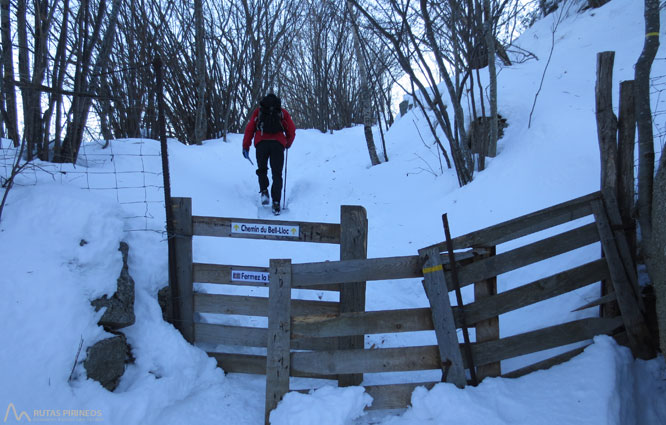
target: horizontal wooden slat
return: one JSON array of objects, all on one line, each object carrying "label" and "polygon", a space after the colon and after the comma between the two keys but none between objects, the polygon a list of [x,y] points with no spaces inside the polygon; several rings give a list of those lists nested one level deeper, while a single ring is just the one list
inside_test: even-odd
[{"label": "horizontal wooden slat", "polygon": [[328,375],[359,373],[388,372],[439,369],[439,352],[437,346],[420,346],[418,347],[406,347],[369,350],[348,350],[313,352],[300,352],[292,353],[291,363],[292,371],[302,373],[320,373]]},{"label": "horizontal wooden slat", "polygon": [[[208,356],[215,358],[219,367],[223,369],[227,373],[241,373],[265,375],[267,361],[266,356],[256,355],[238,354],[214,352],[207,352]],[[319,379],[332,379],[332,376],[317,374],[300,373],[292,371],[290,376]]]},{"label": "horizontal wooden slat", "polygon": [[[299,336],[344,336],[385,333],[391,333],[433,330],[430,308],[410,309],[374,311],[358,313],[346,313],[339,315],[322,314],[294,317],[292,332]],[[605,261],[601,259],[584,265],[513,289],[469,304],[464,306],[466,323],[470,325],[568,292],[602,280],[608,276],[608,270]],[[462,319],[459,307],[453,307],[457,327],[461,327]]]},{"label": "horizontal wooden slat", "polygon": [[292,318],[292,332],[295,337],[310,336],[330,337],[337,336],[348,336],[370,334],[407,332],[427,330],[433,330],[432,316],[429,308],[374,311],[355,313],[344,313],[340,315],[321,315],[297,316]]},{"label": "horizontal wooden slat", "polygon": [[243,286],[268,287],[268,282],[256,282],[232,281],[232,270],[238,270],[262,273],[269,273],[269,267],[263,267],[244,266],[234,265],[225,265],[198,263],[193,263],[193,282],[204,283],[227,284]]},{"label": "horizontal wooden slat", "polygon": [[572,312],[576,312],[584,310],[589,308],[594,307],[611,302],[616,300],[616,293],[612,292],[593,301],[585,304],[584,305],[573,310],[572,311]]},{"label": "horizontal wooden slat", "polygon": [[[493,246],[555,226],[592,214],[590,203],[593,199],[600,199],[600,193],[597,192],[544,209],[492,226],[457,237],[453,239],[454,249],[461,249],[471,247],[484,247]],[[442,250],[446,250],[445,241],[436,245]]]},{"label": "horizontal wooden slat", "polygon": [[292,264],[292,287],[297,288],[306,285],[326,285],[340,283],[350,283],[377,280],[410,278],[422,276],[421,268],[422,266],[418,256],[407,256],[403,257],[374,258],[363,260],[347,260],[331,262],[322,262],[298,264]]},{"label": "horizontal wooden slat", "polygon": [[[474,256],[474,252],[456,253],[456,261],[462,265],[458,270],[460,286],[484,280],[498,275],[599,241],[599,237],[596,224],[592,223],[500,254],[475,261],[468,261]],[[422,265],[417,255],[400,257],[376,258],[364,260],[349,260],[333,262],[324,262],[297,264],[292,264],[292,284],[295,288],[307,285],[313,287],[338,283],[350,283],[361,281],[385,280],[422,277]],[[446,266],[449,262],[447,255],[442,255],[442,263]],[[447,275],[447,281],[451,286],[453,280]],[[449,290],[454,290],[450,285]]]},{"label": "horizontal wooden slat", "polygon": [[[292,376],[327,378],[337,374],[426,370],[440,370],[438,350],[436,346],[422,346],[367,350],[326,351],[318,352],[296,352],[291,354]],[[622,318],[588,318],[510,337],[478,344],[472,344],[472,351],[475,365],[482,365],[590,339],[595,335],[610,334],[622,326]],[[209,353],[226,372],[265,374],[266,357],[262,356],[239,354]]]},{"label": "horizontal wooden slat", "polygon": [[226,314],[260,316],[267,317],[268,299],[263,297],[244,296],[194,293],[194,311],[200,313],[207,313]]},{"label": "horizontal wooden slat", "polygon": [[[586,225],[503,253],[464,265],[458,269],[459,282],[461,286],[484,280],[570,251],[599,241],[599,236],[595,223]],[[454,290],[450,285],[449,290]]]},{"label": "horizontal wooden slat", "polygon": [[[583,265],[515,288],[474,302],[464,306],[465,316],[467,324],[472,324],[542,301],[546,300],[600,281],[609,276],[608,268],[604,260],[600,259]],[[457,326],[460,326],[461,321],[459,309],[454,306],[454,312]]]},{"label": "horizontal wooden slat", "polygon": [[533,364],[502,375],[505,378],[517,378],[528,374],[538,370],[543,370],[567,361],[571,359],[584,351],[590,344],[566,352]]},{"label": "horizontal wooden slat", "polygon": [[[267,342],[268,332],[266,328],[261,328],[234,326],[203,323],[195,323],[195,342],[251,347],[267,347]],[[337,338],[302,338],[297,340],[292,340],[291,344],[291,348],[297,350],[331,350],[337,348]]]},{"label": "horizontal wooden slat", "polygon": [[[334,223],[301,222],[289,221],[214,217],[193,216],[192,218],[194,235],[256,239],[264,239],[288,241],[310,242],[340,244],[340,224]],[[267,234],[265,235],[249,234],[232,232],[231,223],[254,224],[278,226],[299,227],[299,237],[280,236]]]},{"label": "horizontal wooden slat", "polygon": [[[296,264],[292,264],[292,287],[299,288],[307,286],[315,287],[321,285],[329,285],[337,283],[348,283],[423,277],[421,260],[416,256],[408,256],[320,262]],[[462,264],[468,264],[478,254],[470,250],[465,252],[456,253],[456,261]],[[449,262],[448,255],[442,255],[442,263],[446,269]]]},{"label": "horizontal wooden slat", "polygon": [[622,320],[619,316],[615,318],[592,318],[582,319],[521,334],[479,344],[473,346],[472,351],[475,365],[482,365],[566,345],[590,339],[596,335],[610,334],[622,326]]},{"label": "horizontal wooden slat", "polygon": [[[222,284],[238,286],[259,287],[268,287],[268,282],[256,282],[250,281],[232,280],[232,270],[236,271],[240,271],[264,273],[269,273],[269,268],[267,267],[209,264],[201,263],[193,263],[193,282],[215,284]],[[339,291],[339,285],[329,285],[325,287],[317,286],[302,285],[297,289],[313,289],[319,291],[325,290],[330,291]]]},{"label": "horizontal wooden slat", "polygon": [[266,368],[266,356],[257,355],[208,352],[207,354],[211,357],[215,358],[219,367],[223,369],[227,373],[265,374]]},{"label": "horizontal wooden slat", "polygon": [[233,326],[203,323],[195,323],[195,341],[198,343],[207,343],[250,347],[267,347],[267,329],[263,328]]},{"label": "horizontal wooden slat", "polygon": [[[267,317],[268,313],[268,299],[264,297],[260,297],[228,295],[194,293],[194,308],[195,312],[204,313],[229,314]],[[292,315],[298,315],[321,314],[335,314],[339,311],[338,302],[299,300],[292,300]]]},{"label": "horizontal wooden slat", "polygon": [[[292,370],[302,373],[313,373],[335,374],[389,372],[439,369],[439,354],[437,346],[421,346],[366,350],[356,350],[292,353]],[[596,335],[609,334],[622,326],[622,318],[591,318],[574,321],[514,336],[472,345],[473,360],[476,366],[487,364],[589,339]]]}]

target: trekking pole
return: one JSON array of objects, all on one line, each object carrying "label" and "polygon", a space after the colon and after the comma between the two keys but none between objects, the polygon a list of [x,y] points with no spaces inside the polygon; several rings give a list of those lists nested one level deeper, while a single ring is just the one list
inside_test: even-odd
[{"label": "trekking pole", "polygon": [[289,149],[286,149],[285,162],[285,169],[283,187],[283,209],[286,209],[286,192],[287,174],[288,154]]}]

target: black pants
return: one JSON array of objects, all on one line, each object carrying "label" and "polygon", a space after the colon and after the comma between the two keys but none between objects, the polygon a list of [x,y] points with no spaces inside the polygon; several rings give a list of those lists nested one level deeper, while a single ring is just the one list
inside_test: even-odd
[{"label": "black pants", "polygon": [[267,190],[269,185],[268,172],[268,163],[270,159],[270,165],[273,183],[271,189],[271,197],[273,202],[280,202],[283,183],[282,174],[284,162],[284,146],[279,142],[275,140],[263,140],[256,145],[256,156],[258,168],[256,172],[259,181],[260,191]]}]

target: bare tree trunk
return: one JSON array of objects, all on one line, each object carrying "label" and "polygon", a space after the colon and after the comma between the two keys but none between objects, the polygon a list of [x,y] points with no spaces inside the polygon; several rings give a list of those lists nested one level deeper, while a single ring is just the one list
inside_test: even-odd
[{"label": "bare tree trunk", "polygon": [[659,46],[660,17],[659,12],[659,0],[645,0],[645,21],[646,37],[643,50],[635,66],[635,95],[639,149],[638,194],[637,209],[645,261],[649,275],[654,286],[656,297],[657,318],[659,326],[659,337],[662,354],[666,353],[666,156],[662,151],[659,167],[656,175],[653,179],[655,153],[654,152],[653,129],[650,99],[650,73],[652,64]]},{"label": "bare tree trunk", "polygon": [[497,109],[497,77],[495,63],[495,37],[493,32],[492,15],[490,8],[490,0],[484,0],[485,24],[485,36],[488,52],[488,56],[490,87],[490,107],[491,111],[490,122],[490,131],[489,140],[486,139],[489,145],[485,147],[484,152],[480,156],[479,160],[480,170],[485,169],[485,153],[489,151],[490,146],[494,146],[497,144],[498,134]]},{"label": "bare tree trunk", "polygon": [[[420,0],[420,8],[421,14],[424,20],[425,32],[436,59],[440,73],[445,82],[454,111],[454,119],[455,129],[458,131],[459,137],[455,137],[452,131],[449,137],[452,155],[460,185],[462,186],[472,181],[473,177],[473,159],[465,142],[467,137],[464,120],[464,114],[454,86],[443,60],[442,54],[438,46],[435,35],[426,0]],[[438,91],[436,85],[432,85],[435,92],[436,100],[442,112],[447,108],[443,105],[441,96]]]},{"label": "bare tree trunk", "polygon": [[51,120],[55,115],[55,132],[53,152],[59,150],[62,127],[62,108],[63,98],[62,94],[64,81],[66,73],[67,44],[67,40],[69,33],[69,17],[70,13],[69,4],[70,0],[64,0],[62,8],[62,18],[58,43],[53,61],[51,76],[51,85],[55,92],[50,95],[49,106],[44,115],[44,131],[42,143],[44,147],[41,158],[48,161],[50,155],[49,148],[50,136]]},{"label": "bare tree trunk", "polygon": [[14,84],[13,51],[10,30],[10,0],[1,0],[0,4],[1,10],[1,18],[2,58],[4,75],[3,76],[3,98],[7,116],[3,118],[9,137],[13,142],[14,147],[19,147],[19,142],[16,94]]},{"label": "bare tree trunk", "polygon": [[[38,87],[43,85],[49,60],[48,43],[51,25],[56,8],[54,3],[49,10],[48,0],[33,1],[33,3],[36,9],[34,19],[34,43],[32,83],[33,87]],[[49,159],[48,140],[50,139],[43,133],[48,133],[48,128],[44,122],[45,117],[42,113],[42,93],[36,89],[32,93],[33,98],[32,101],[39,106],[32,109],[33,116],[32,120],[34,128],[32,131],[39,158],[45,161]]]},{"label": "bare tree trunk", "polygon": [[372,104],[369,91],[368,76],[368,70],[363,55],[359,31],[356,17],[353,11],[351,4],[346,2],[351,16],[350,18],[354,43],[354,47],[360,75],[360,83],[361,87],[360,92],[362,113],[364,126],[364,133],[372,166],[381,164],[377,154],[372,131]]},{"label": "bare tree trunk", "polygon": [[666,160],[666,156],[663,152],[661,155],[661,164],[654,180],[654,191],[652,215],[652,235],[647,248],[650,254],[646,256],[646,260],[647,268],[655,290],[657,318],[659,331],[659,339],[662,355],[666,355],[666,320]]},{"label": "bare tree trunk", "polygon": [[33,115],[33,108],[40,106],[35,105],[33,99],[33,91],[30,86],[30,67],[29,63],[30,59],[29,55],[27,29],[27,7],[26,0],[18,0],[17,5],[17,24],[18,44],[19,52],[18,56],[19,60],[18,66],[19,74],[19,80],[21,85],[22,103],[23,113],[24,137],[26,141],[26,155],[29,162],[33,157],[34,151],[34,144],[33,125],[32,121]]},{"label": "bare tree trunk", "polygon": [[200,145],[206,137],[207,121],[205,102],[206,68],[206,58],[204,32],[204,28],[203,7],[202,0],[194,0],[194,8],[196,32],[196,38],[195,42],[196,48],[196,70],[197,92],[197,107],[196,111],[194,139],[196,144]]},{"label": "bare tree trunk", "polygon": [[[43,158],[48,158],[48,153],[42,154],[44,149],[42,145],[43,135],[41,92],[36,88],[42,85],[45,75],[47,60],[47,49],[50,24],[55,7],[48,11],[48,1],[33,1],[34,10],[28,13],[26,0],[18,0],[17,5],[17,26],[19,50],[19,78],[21,86],[24,128],[24,134],[27,145],[27,157],[30,161],[37,152]],[[30,29],[33,40],[32,46],[28,41],[28,28],[27,17],[29,13],[34,16],[34,27]],[[30,59],[32,53],[33,62],[32,73],[30,71]]]},{"label": "bare tree trunk", "polygon": [[635,67],[636,110],[638,133],[638,193],[637,210],[642,239],[647,242],[651,236],[651,228],[654,164],[655,158],[653,136],[653,130],[650,100],[650,75],[651,67],[659,46],[659,0],[645,0],[645,22],[646,36],[643,49]]},{"label": "bare tree trunk", "polygon": [[62,145],[60,151],[55,153],[54,162],[69,162],[76,163],[80,147],[83,140],[83,135],[93,98],[85,93],[94,93],[99,89],[101,69],[106,68],[113,43],[119,11],[122,0],[113,0],[113,4],[112,9],[109,15],[109,22],[101,44],[99,53],[96,59],[93,71],[89,71],[89,64],[84,65],[86,70],[79,75],[79,79],[75,82],[75,92],[83,94],[74,96],[71,108],[72,119],[67,126],[66,134]]}]

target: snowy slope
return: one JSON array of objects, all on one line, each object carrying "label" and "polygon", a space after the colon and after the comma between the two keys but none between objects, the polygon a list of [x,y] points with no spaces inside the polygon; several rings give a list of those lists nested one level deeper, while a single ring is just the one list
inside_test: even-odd
[{"label": "snowy slope", "polygon": [[[125,203],[124,196],[150,197],[130,190],[98,191],[86,188],[118,187],[123,167],[159,170],[159,159],[130,165],[136,158],[118,155],[159,151],[159,143],[151,140],[112,141],[113,153],[91,144],[85,148],[93,160],[51,175],[36,169],[12,190],[0,226],[0,318],[4,325],[0,329],[0,410],[12,405],[34,417],[34,410],[88,409],[101,411],[103,422],[115,424],[263,424],[264,388],[263,378],[224,374],[201,349],[189,346],[171,326],[162,321],[155,292],[167,283],[166,243],[160,232],[134,230],[127,217],[142,216],[148,229],[164,229],[161,209]],[[340,205],[363,205],[369,214],[369,257],[414,255],[418,248],[443,240],[441,214],[446,212],[455,236],[597,190],[599,186],[599,158],[594,117],[594,88],[596,52],[615,49],[615,85],[631,76],[643,42],[642,1],[614,0],[602,8],[580,14],[572,13],[557,27],[555,48],[529,130],[528,117],[550,49],[553,14],[532,26],[518,42],[540,58],[500,71],[500,112],[509,122],[498,153],[466,188],[458,188],[454,171],[440,169],[423,117],[414,111],[399,119],[387,134],[388,162],[371,168],[360,126],[325,135],[315,130],[300,130],[289,153],[285,220],[339,222]],[[356,421],[406,425],[429,423],[555,424],[568,423],[605,424],[666,423],[666,367],[662,360],[632,361],[628,351],[602,336],[582,355],[561,366],[516,380],[489,379],[478,387],[461,391],[447,384],[414,392],[412,407],[402,416],[364,415]],[[241,135],[231,135],[227,143],[214,139],[201,146],[185,146],[173,140],[169,145],[173,196],[192,197],[194,215],[261,217],[254,169],[241,155]],[[86,378],[81,363],[87,347],[106,336],[89,301],[112,290],[122,263],[117,243],[123,239],[130,244],[130,272],[136,282],[136,324],[125,330],[135,358],[113,394]],[[338,259],[335,246],[204,238],[194,239],[194,261],[265,266],[270,258],[291,258],[295,263]],[[274,424],[343,424],[360,414],[366,401],[361,390],[322,389],[311,395],[289,395],[274,416]],[[594,314],[590,311],[566,313],[597,296],[597,289],[592,287],[500,317],[502,335],[506,336]],[[368,309],[426,306],[420,281],[368,284]],[[571,267],[598,257],[599,247],[594,245],[557,258],[546,266],[538,264],[501,277],[499,285],[502,291],[549,274],[549,268]],[[427,334],[395,339],[368,338],[367,343],[381,346],[432,343],[434,336]],[[505,372],[553,353],[544,353],[502,363]],[[666,75],[666,62],[656,60],[653,75]],[[81,168],[112,173],[80,178]],[[385,382],[386,376],[370,374],[365,383]],[[498,248],[504,250],[530,241],[522,240]],[[84,349],[75,366],[76,353],[81,339]],[[139,172],[136,184],[148,184]]]}]

